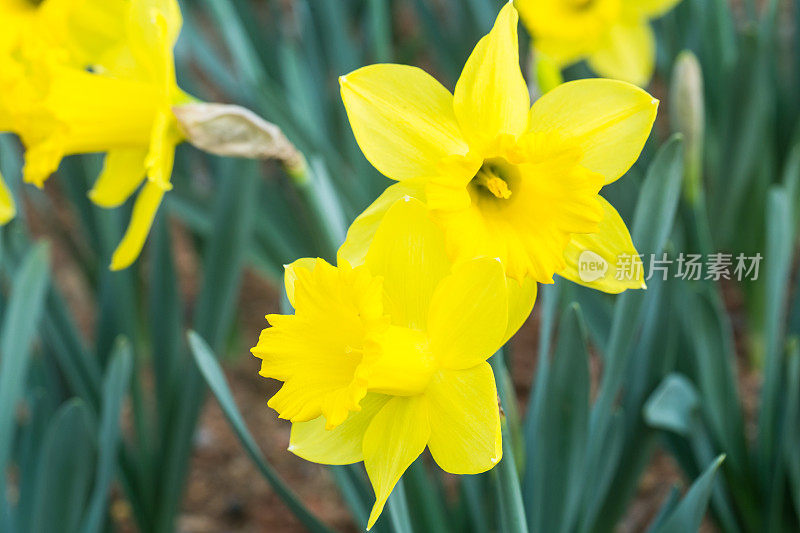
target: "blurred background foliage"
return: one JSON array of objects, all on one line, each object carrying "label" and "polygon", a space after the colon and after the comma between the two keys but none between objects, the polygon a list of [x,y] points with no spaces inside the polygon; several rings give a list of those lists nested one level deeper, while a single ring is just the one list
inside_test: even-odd
[{"label": "blurred background foliage", "polygon": [[[176,529],[208,384],[249,457],[287,507],[274,507],[276,513],[292,512],[310,531],[328,530],[278,475],[262,450],[275,445],[255,440],[240,411],[267,410],[266,401],[237,407],[218,360],[245,357],[257,338],[244,325],[253,306],[240,306],[243,276],[252,272],[280,288],[282,265],[303,256],[333,257],[349,223],[390,183],[369,165],[354,142],[338,93],[338,76],[366,64],[388,61],[422,66],[450,88],[474,44],[489,28],[503,2],[487,0],[183,0],[185,23],[177,49],[179,85],[204,100],[242,104],[278,125],[309,161],[308,173],[292,176],[275,163],[218,158],[184,145],[178,151],[173,182],[142,257],[131,269],[114,273],[105,268],[131,211],[98,209],[85,197],[102,161],[96,156],[69,157],[43,192],[19,185],[21,158],[16,138],[0,136],[0,168],[20,201],[20,216],[0,231],[0,473],[0,530],[16,532],[136,530],[160,533]],[[604,190],[628,223],[640,253],[761,253],[764,257],[758,282],[651,280],[647,291],[612,297],[560,282],[542,289],[527,330],[534,340],[516,342],[493,359],[505,414],[505,458],[493,472],[452,480],[419,459],[395,491],[377,531],[613,531],[623,520],[653,459],[668,454],[681,469],[688,492],[676,487],[645,526],[622,525],[629,530],[684,532],[704,528],[729,532],[800,531],[800,295],[796,289],[798,223],[800,219],[800,7],[795,0],[686,0],[656,23],[659,68],[650,90],[662,103],[655,130],[641,158],[627,176]],[[362,529],[372,497],[360,466],[328,469],[355,523],[341,527]],[[699,59],[701,75],[679,65],[675,61],[687,49]],[[520,387],[519,371],[537,363],[532,384]],[[568,69],[567,79],[592,76],[584,65]],[[275,301],[255,308],[259,319]]]}]

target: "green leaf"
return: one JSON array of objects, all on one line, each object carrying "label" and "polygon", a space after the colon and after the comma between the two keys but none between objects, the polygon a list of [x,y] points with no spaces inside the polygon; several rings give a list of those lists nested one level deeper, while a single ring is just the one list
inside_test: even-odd
[{"label": "green leaf", "polygon": [[370,35],[372,43],[373,57],[375,63],[390,63],[392,59],[392,22],[391,18],[389,0],[368,0],[368,10],[370,30]]},{"label": "green leaf", "polygon": [[705,513],[711,496],[716,472],[726,456],[722,455],[715,459],[706,470],[693,484],[681,502],[664,522],[654,533],[684,533],[694,531],[698,531]]},{"label": "green leaf", "polygon": [[90,491],[93,474],[94,441],[91,431],[91,415],[85,403],[80,400],[70,400],[58,411],[50,425],[41,450],[32,519],[31,533],[51,533],[57,531],[67,533],[77,532],[85,504]]},{"label": "green leaf", "polygon": [[[702,465],[720,451],[724,451],[729,459],[726,466],[726,478],[729,482],[730,494],[736,503],[742,521],[749,527],[755,527],[759,520],[755,503],[757,499],[757,488],[750,477],[750,459],[745,440],[744,420],[738,388],[737,370],[735,366],[733,336],[731,325],[718,295],[710,287],[698,294],[683,285],[677,285],[680,291],[676,297],[683,303],[678,312],[684,333],[689,342],[689,364],[692,368],[690,375],[700,392],[704,421],[709,431],[696,435],[697,461]],[[725,518],[729,506],[721,494],[715,501],[720,518]]]},{"label": "green leaf", "polygon": [[150,247],[150,279],[148,300],[149,308],[149,322],[152,340],[152,366],[155,380],[159,435],[168,434],[167,427],[170,423],[170,414],[173,404],[175,390],[179,388],[182,377],[180,371],[181,357],[184,353],[182,340],[183,314],[183,304],[179,289],[172,252],[167,217],[160,215],[153,226]]},{"label": "green leaf", "polygon": [[96,410],[99,402],[99,392],[102,373],[97,358],[88,351],[75,323],[74,319],[62,297],[56,290],[50,290],[46,301],[44,317],[42,321],[42,337],[45,347],[44,351],[53,357],[64,376],[70,391]]},{"label": "green leaf", "polygon": [[[538,298],[538,311],[540,319],[537,352],[540,356],[531,389],[526,416],[524,422],[524,439],[526,450],[526,472],[536,453],[538,420],[543,414],[546,385],[549,375],[551,349],[556,321],[558,317],[559,302],[564,282],[557,280],[554,285],[544,285],[540,286]],[[525,485],[527,489],[530,483],[530,473],[526,473]]]},{"label": "green leaf", "polygon": [[[221,159],[217,168],[222,177],[219,181],[220,190],[214,205],[214,230],[204,249],[204,277],[194,316],[195,329],[209,339],[212,346],[219,348],[227,337],[233,322],[244,261],[251,239],[257,199],[257,161],[236,161]],[[178,508],[192,447],[192,439],[205,395],[202,377],[192,365],[179,379],[180,388],[174,392],[176,407],[167,426],[169,430],[161,450],[158,491],[153,497],[158,506],[155,529],[157,533],[171,531]]]},{"label": "green leaf", "polygon": [[586,489],[582,496],[582,511],[579,531],[586,533],[596,530],[595,524],[608,490],[620,465],[625,440],[624,425],[624,413],[619,409],[612,416],[607,427],[607,433],[599,440],[590,442],[591,446],[587,455],[587,462],[595,457],[603,458],[592,470],[585,469]]},{"label": "green leaf", "polygon": [[[348,507],[356,523],[366,524],[368,520],[369,514],[372,504],[369,494],[363,485],[356,471],[357,465],[332,465],[327,469],[331,473],[341,495]],[[382,525],[380,519],[375,525],[373,529],[380,530]]]},{"label": "green leaf", "polygon": [[119,449],[121,416],[124,399],[129,389],[133,363],[133,355],[129,343],[120,337],[113,350],[109,366],[103,384],[103,396],[98,439],[99,453],[93,490],[81,530],[85,533],[98,532],[102,531],[111,485],[114,478]]},{"label": "green leaf", "polygon": [[414,523],[419,531],[440,531],[445,532],[449,530],[445,504],[436,484],[432,481],[425,464],[424,457],[420,457],[409,467],[403,477],[406,488],[406,497],[410,506],[414,511]]},{"label": "green leaf", "polygon": [[793,221],[786,191],[774,186],[770,191],[767,207],[767,228],[764,270],[766,307],[764,313],[765,343],[764,378],[761,394],[758,423],[758,465],[765,487],[770,486],[775,475],[772,467],[782,445],[778,438],[778,421],[781,405],[782,377],[785,371],[783,340],[785,327],[789,280],[793,257],[794,232]]},{"label": "green leaf", "polygon": [[650,426],[664,430],[673,432],[685,437],[689,437],[693,426],[692,420],[697,414],[700,403],[699,396],[691,382],[682,375],[678,374],[670,374],[663,381],[647,401],[644,408],[644,419]]},{"label": "green leaf", "polygon": [[[495,484],[495,497],[497,504],[501,530],[507,533],[527,533],[528,529],[525,507],[523,502],[518,468],[516,462],[513,440],[514,434],[509,426],[509,421],[505,416],[501,416],[501,422],[503,457],[498,465],[493,469]],[[502,350],[489,359],[499,387],[498,393],[503,407],[508,402],[516,402],[516,396],[509,380],[501,378],[507,372]]]},{"label": "green leaf", "polygon": [[577,511],[584,479],[583,465],[588,432],[590,381],[588,363],[589,359],[586,331],[579,305],[573,303],[565,312],[559,326],[558,341],[546,387],[539,423],[535,436],[537,442],[536,451],[531,464],[526,466],[526,507],[529,511],[530,529],[534,532],[571,532],[578,517]]},{"label": "green leaf", "polygon": [[672,228],[682,184],[683,172],[683,157],[684,145],[682,136],[676,134],[671,137],[658,151],[647,172],[635,210],[631,234],[638,251],[643,254],[658,253],[662,251]]},{"label": "green leaf", "polygon": [[784,164],[782,184],[786,191],[788,198],[793,220],[792,226],[797,237],[798,228],[800,227],[800,139],[797,139],[792,146]]},{"label": "green leaf", "polygon": [[679,503],[681,494],[677,487],[673,486],[670,491],[670,492],[651,525],[648,529],[647,533],[653,533],[657,531],[673,513]]},{"label": "green leaf", "polygon": [[[673,225],[680,195],[683,173],[683,143],[680,135],[674,135],[658,152],[647,173],[635,211],[632,233],[633,241],[641,254],[659,254],[663,250]],[[636,291],[628,290],[619,297],[615,307],[610,336],[605,351],[606,365],[599,394],[592,418],[609,418],[611,402],[621,382],[629,351],[639,325],[643,318],[639,312],[647,295],[647,291]]]},{"label": "green leaf", "polygon": [[202,332],[212,346],[219,348],[227,333],[234,316],[239,284],[246,251],[252,237],[252,228],[255,217],[258,182],[257,163],[252,161],[234,161],[220,160],[224,177],[219,183],[221,190],[215,207],[214,220],[215,229],[205,250],[203,283],[197,305],[195,320],[195,330]]},{"label": "green leaf", "polygon": [[413,529],[403,479],[401,478],[395,486],[387,502],[387,513],[394,529],[395,533],[413,533]]},{"label": "green leaf", "polygon": [[36,386],[28,392],[25,402],[29,415],[19,429],[16,453],[14,458],[19,475],[17,482],[18,494],[18,502],[14,514],[16,530],[29,532],[33,518],[31,510],[33,506],[41,450],[48,427],[58,407],[55,402],[60,401],[52,396],[52,388]]},{"label": "green leaf", "polygon": [[511,434],[506,421],[503,417],[501,421],[503,456],[500,462],[493,470],[495,477],[495,498],[498,509],[500,530],[506,533],[527,533],[528,529],[525,508],[523,503],[518,472],[511,443]]},{"label": "green leaf", "polygon": [[788,341],[788,360],[787,364],[785,412],[784,417],[783,459],[786,463],[787,474],[792,491],[793,502],[796,518],[800,520],[800,451],[797,444],[800,440],[800,339],[793,337]]},{"label": "green leaf", "polygon": [[322,242],[318,243],[318,256],[325,258],[331,262],[335,260],[338,248],[344,241],[347,231],[347,227],[338,194],[333,186],[326,168],[322,160],[318,158],[313,158],[303,179],[295,181],[297,188],[309,210],[313,225],[314,235],[323,237]]},{"label": "green leaf", "polygon": [[[33,340],[38,328],[43,309],[49,281],[49,248],[45,245],[37,245],[28,254],[12,279],[11,292],[6,307],[0,332],[0,495],[5,494],[6,480],[5,474],[14,440],[14,430],[16,409],[24,393]],[[0,502],[4,502],[5,498],[0,496]]]},{"label": "green leaf", "polygon": [[312,532],[325,533],[330,530],[309,512],[303,504],[268,463],[261,452],[246,425],[236,405],[223,373],[222,369],[208,346],[200,336],[191,330],[188,335],[189,344],[196,364],[217,400],[231,427],[236,434],[241,444],[265,478],[294,515]]},{"label": "green leaf", "polygon": [[488,531],[492,529],[490,525],[488,504],[489,500],[486,488],[489,476],[483,475],[464,475],[460,477],[462,491],[463,495],[466,517],[474,530],[479,532]]},{"label": "green leaf", "polygon": [[[658,152],[647,173],[635,211],[632,234],[634,243],[642,254],[659,254],[663,249],[673,226],[678,205],[683,177],[683,143],[680,135],[674,135]],[[591,413],[589,442],[615,441],[610,432],[614,401],[625,378],[625,372],[632,354],[631,347],[645,317],[642,311],[645,301],[651,297],[647,291],[630,290],[617,297],[609,339],[604,351],[604,367],[598,394]],[[599,479],[606,468],[606,457],[600,454],[601,446],[587,448],[586,468],[590,478]],[[592,502],[592,511],[584,517],[584,525],[594,521],[593,513],[599,511],[593,507],[605,497],[598,487],[586,484],[583,502]]]}]

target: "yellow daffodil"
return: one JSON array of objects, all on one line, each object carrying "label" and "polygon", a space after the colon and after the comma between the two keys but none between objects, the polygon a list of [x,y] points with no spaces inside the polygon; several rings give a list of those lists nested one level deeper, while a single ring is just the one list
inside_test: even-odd
[{"label": "yellow daffodil", "polygon": [[[340,255],[352,262],[362,257],[385,211],[397,198],[408,195],[423,201],[444,231],[449,255],[458,262],[481,256],[500,257],[508,275],[519,283],[552,283],[553,274],[611,293],[645,286],[640,269],[632,268],[633,275],[617,276],[620,261],[641,265],[627,228],[616,210],[598,194],[601,188],[622,176],[635,163],[654,123],[658,101],[629,83],[609,80],[583,80],[564,84],[530,105],[529,93],[519,65],[516,9],[509,3],[502,9],[491,32],[480,41],[468,59],[453,94],[420,69],[403,65],[381,64],[364,67],[340,78],[342,96],[355,137],[366,157],[381,173],[399,182],[389,187],[352,225]],[[587,258],[605,262],[606,269],[598,276],[582,276],[581,264]]]},{"label": "yellow daffodil", "polygon": [[337,268],[320,259],[302,259],[287,267],[285,279],[288,298],[295,310],[295,315],[268,315],[271,327],[264,330],[253,353],[262,360],[260,375],[285,382],[267,404],[292,423],[289,451],[312,462],[339,465],[363,461],[377,497],[367,524],[371,529],[402,473],[427,447],[441,468],[454,474],[475,474],[492,468],[502,458],[501,435],[495,381],[487,360],[515,330],[508,325],[521,323],[508,301],[506,278],[501,264],[494,258],[479,258],[453,266],[444,249],[444,236],[420,202],[406,197],[391,207],[380,225],[362,264],[354,266],[342,261]]},{"label": "yellow daffodil", "polygon": [[651,80],[655,61],[655,39],[648,20],[660,16],[676,5],[681,0],[514,0],[523,21],[533,38],[533,45],[544,61],[552,62],[559,69],[586,58],[593,70],[602,76],[626,81],[643,87]]},{"label": "yellow daffodil", "polygon": [[[181,27],[181,16],[176,0],[111,0],[79,0],[72,9],[55,10],[62,16],[54,17],[63,37],[54,44],[40,45],[23,40],[18,53],[0,59],[12,66],[16,75],[0,107],[0,129],[18,134],[26,147],[24,181],[40,186],[57,168],[62,158],[68,154],[106,152],[104,168],[89,197],[102,207],[116,207],[138,191],[131,221],[121,243],[113,254],[111,268],[120,269],[129,266],[139,254],[165,191],[169,190],[175,147],[183,139],[171,110],[172,106],[190,100],[176,84],[172,50]],[[44,9],[54,0],[47,0],[40,9]]]}]

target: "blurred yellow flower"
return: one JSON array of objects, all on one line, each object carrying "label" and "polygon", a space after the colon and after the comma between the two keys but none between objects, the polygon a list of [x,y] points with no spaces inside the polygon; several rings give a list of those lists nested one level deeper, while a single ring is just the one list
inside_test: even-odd
[{"label": "blurred yellow flower", "polygon": [[[629,83],[609,80],[583,80],[562,85],[539,99],[533,106],[519,64],[516,9],[509,3],[502,9],[491,32],[478,43],[468,60],[452,94],[420,68],[385,64],[364,67],[340,78],[341,93],[355,137],[367,159],[384,175],[399,182],[389,187],[352,225],[339,256],[353,263],[362,259],[384,213],[396,199],[407,194],[424,202],[445,233],[448,252],[457,262],[481,256],[500,257],[508,275],[522,285],[538,282],[551,283],[554,273],[599,290],[614,293],[645,286],[641,272],[618,280],[614,266],[620,256],[630,256],[641,265],[626,226],[614,208],[597,193],[625,173],[638,157],[654,123],[658,101]],[[588,250],[609,266],[598,279],[582,280],[578,269],[581,255]]]},{"label": "blurred yellow flower", "polygon": [[262,360],[260,375],[285,382],[268,404],[293,423],[289,450],[310,461],[326,464],[347,464],[363,461],[377,497],[367,527],[371,528],[405,469],[428,447],[437,463],[446,471],[458,474],[475,474],[492,468],[502,457],[500,422],[493,372],[486,360],[517,330],[508,325],[521,323],[507,297],[508,288],[501,263],[491,258],[475,259],[453,267],[444,249],[444,237],[422,203],[408,197],[395,203],[388,211],[376,233],[362,265],[352,266],[342,261],[337,268],[320,259],[302,259],[286,267],[286,292],[296,314],[267,316],[272,327],[265,329],[252,353]]},{"label": "blurred yellow flower", "polygon": [[586,58],[593,70],[601,76],[625,81],[641,86],[647,85],[652,77],[655,60],[655,39],[648,20],[666,13],[681,0],[513,0],[525,25],[533,37],[533,46],[544,62],[551,62],[559,69]]},{"label": "blurred yellow flower", "polygon": [[0,130],[18,134],[26,147],[24,181],[39,186],[57,169],[61,159],[70,154],[106,152],[104,168],[89,196],[94,202],[104,207],[118,206],[139,190],[128,229],[112,258],[111,269],[120,269],[128,266],[138,257],[164,193],[169,190],[175,147],[183,139],[171,110],[172,106],[191,99],[177,87],[172,50],[182,23],[176,0],[76,0],[46,0],[36,11],[26,10],[27,24],[41,24],[36,34],[47,34],[51,38],[43,41],[22,36],[0,60],[4,85],[10,89],[0,99]]}]

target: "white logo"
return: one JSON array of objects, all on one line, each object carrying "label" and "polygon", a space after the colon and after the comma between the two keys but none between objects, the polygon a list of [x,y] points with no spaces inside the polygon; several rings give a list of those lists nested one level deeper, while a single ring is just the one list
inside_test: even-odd
[{"label": "white logo", "polygon": [[606,260],[599,255],[591,251],[586,250],[581,253],[578,260],[578,274],[581,281],[588,283],[595,281],[604,277],[608,270],[609,266]]}]

